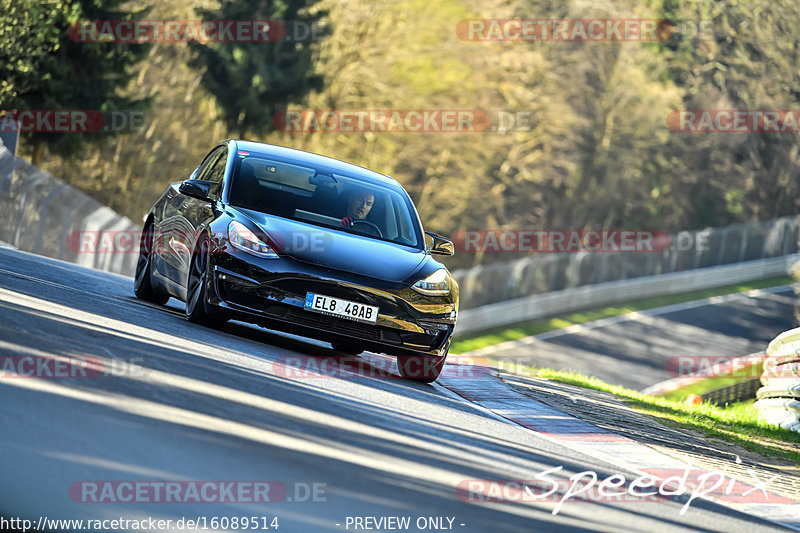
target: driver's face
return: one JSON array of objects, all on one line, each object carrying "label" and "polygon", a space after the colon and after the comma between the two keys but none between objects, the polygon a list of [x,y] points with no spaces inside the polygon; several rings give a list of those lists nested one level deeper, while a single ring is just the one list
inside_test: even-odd
[{"label": "driver's face", "polygon": [[354,219],[364,219],[369,213],[374,202],[374,195],[369,193],[357,193],[351,197],[348,205],[347,214],[350,217]]}]

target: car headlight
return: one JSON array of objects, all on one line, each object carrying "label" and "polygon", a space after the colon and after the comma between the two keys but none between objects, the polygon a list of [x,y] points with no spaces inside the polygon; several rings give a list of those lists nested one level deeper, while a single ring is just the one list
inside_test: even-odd
[{"label": "car headlight", "polygon": [[443,268],[436,271],[428,277],[418,281],[412,285],[412,289],[422,294],[436,296],[449,294],[450,290],[447,272]]},{"label": "car headlight", "polygon": [[228,239],[233,247],[261,258],[274,259],[278,259],[279,257],[272,248],[259,239],[256,235],[240,222],[232,221],[228,227]]}]

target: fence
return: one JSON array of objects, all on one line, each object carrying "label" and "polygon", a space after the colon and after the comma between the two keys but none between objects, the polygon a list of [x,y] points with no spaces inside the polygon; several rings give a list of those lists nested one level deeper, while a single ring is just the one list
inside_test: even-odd
[{"label": "fence", "polygon": [[466,310],[499,302],[578,287],[745,262],[794,254],[798,251],[798,232],[800,217],[790,216],[763,222],[684,232],[671,236],[669,249],[659,252],[560,253],[540,254],[511,262],[456,270],[453,274],[460,286],[460,309]]},{"label": "fence", "polygon": [[743,381],[707,392],[701,395],[703,401],[720,405],[725,405],[756,398],[756,393],[760,386],[760,378],[753,378],[748,380]]},{"label": "fence", "polygon": [[12,245],[19,249],[89,267],[132,276],[135,270],[136,253],[116,253],[112,250],[94,253],[79,253],[68,245],[68,238],[72,232],[126,231],[139,229],[138,225],[24,160],[13,156],[4,146],[0,145],[0,240]]}]

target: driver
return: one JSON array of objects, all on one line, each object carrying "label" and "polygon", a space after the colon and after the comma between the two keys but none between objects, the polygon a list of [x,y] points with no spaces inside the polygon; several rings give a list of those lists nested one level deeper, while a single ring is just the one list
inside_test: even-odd
[{"label": "driver", "polygon": [[346,204],[345,215],[341,220],[341,227],[351,227],[354,220],[362,220],[366,218],[370,211],[374,203],[374,195],[366,191],[356,191],[350,195]]}]

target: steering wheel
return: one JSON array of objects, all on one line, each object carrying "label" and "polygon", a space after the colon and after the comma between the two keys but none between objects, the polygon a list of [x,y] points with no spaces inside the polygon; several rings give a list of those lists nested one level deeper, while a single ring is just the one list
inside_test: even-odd
[{"label": "steering wheel", "polygon": [[364,224],[376,232],[378,237],[383,238],[382,232],[380,230],[377,225],[370,221],[362,219],[355,219],[351,221],[351,226],[355,226],[357,224]]}]

